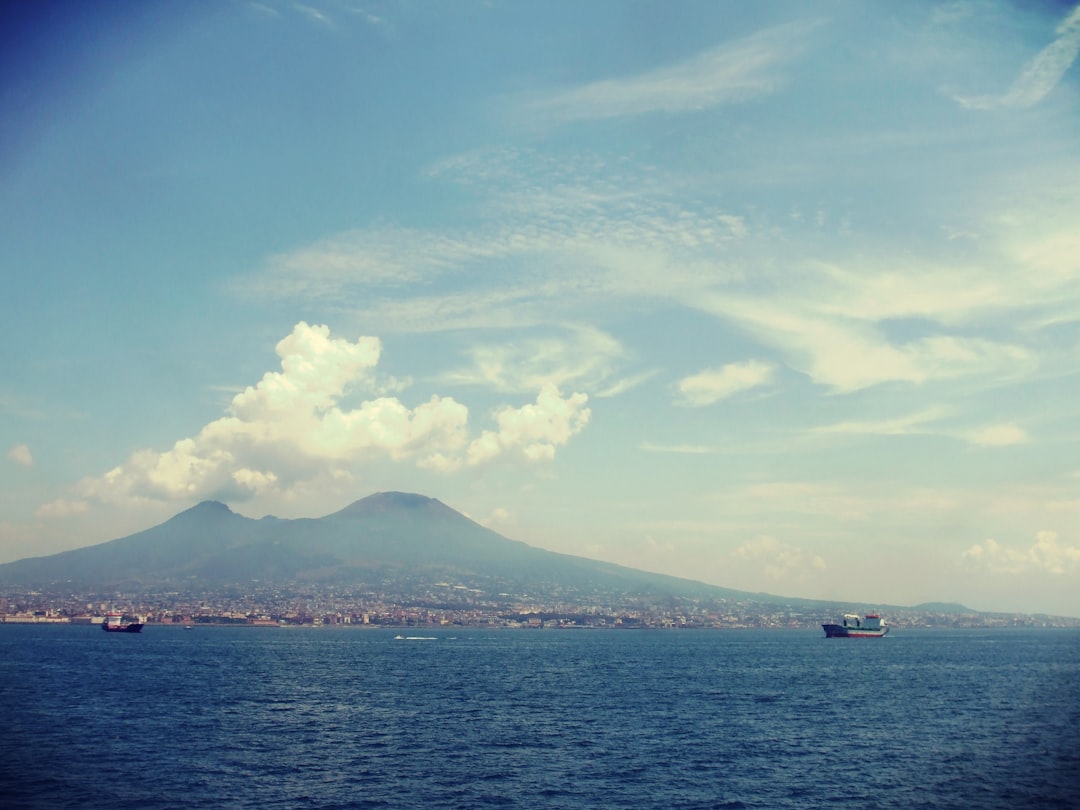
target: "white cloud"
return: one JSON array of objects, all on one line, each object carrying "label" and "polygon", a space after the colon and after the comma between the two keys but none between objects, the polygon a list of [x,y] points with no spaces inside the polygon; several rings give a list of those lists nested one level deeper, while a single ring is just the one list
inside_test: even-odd
[{"label": "white cloud", "polygon": [[273,489],[278,481],[277,475],[272,472],[263,472],[246,468],[242,468],[233,472],[232,477],[241,487],[256,494]]},{"label": "white cloud", "polygon": [[675,386],[683,404],[696,407],[709,405],[743,391],[764,385],[771,381],[775,370],[772,364],[757,360],[749,360],[744,362],[727,364],[719,368],[706,370],[679,380]]},{"label": "white cloud", "polygon": [[655,112],[686,112],[743,101],[775,91],[785,80],[780,69],[797,58],[803,41],[815,23],[800,22],[782,25],[735,42],[725,44],[682,63],[657,69],[631,78],[599,81],[533,101],[524,108],[531,117],[542,122],[562,123],[577,120],[604,119]]},{"label": "white cloud", "polygon": [[946,426],[941,422],[950,415],[950,410],[935,406],[904,416],[873,421],[849,421],[815,428],[809,433],[816,436],[839,435],[868,435],[891,436],[916,435],[938,435],[959,439],[975,445],[989,447],[1000,447],[1027,443],[1029,438],[1025,430],[1013,424],[991,424],[977,429],[964,431]]},{"label": "white cloud", "polygon": [[525,246],[509,234],[485,234],[479,239],[467,234],[459,235],[388,226],[377,228],[357,229],[330,236],[304,248],[270,257],[266,262],[257,281],[248,279],[237,284],[238,288],[277,298],[301,296],[308,298],[333,298],[352,288],[399,288],[403,285],[430,280],[472,262],[501,258]]},{"label": "white cloud", "polygon": [[[747,236],[746,222],[728,211],[700,208],[691,211],[675,205],[643,169],[631,177],[613,177],[601,167],[568,167],[529,153],[495,153],[461,157],[433,171],[432,177],[469,185],[478,177],[485,186],[491,172],[504,184],[488,188],[479,217],[488,225],[454,231],[426,231],[383,224],[346,232],[268,259],[256,273],[233,281],[230,288],[238,294],[285,300],[299,298],[341,306],[342,300],[354,300],[357,319],[386,332],[425,332],[467,328],[521,328],[540,324],[562,326],[598,300],[610,307],[614,302],[645,296],[677,297],[672,292],[701,286],[703,277],[715,281],[721,276],[716,265],[700,266],[702,257],[724,252]],[[424,283],[453,280],[442,285],[425,295]]]},{"label": "white cloud", "polygon": [[[1059,170],[1057,180],[1031,180],[1027,195],[1010,188],[1008,207],[972,214],[970,225],[991,235],[973,245],[934,256],[887,247],[863,254],[844,240],[827,249],[814,242],[792,257],[786,244],[804,244],[800,234],[716,208],[677,205],[645,167],[614,173],[580,158],[569,168],[548,157],[512,151],[461,156],[432,171],[432,177],[481,186],[484,226],[446,234],[383,226],[350,232],[274,259],[237,289],[322,302],[358,301],[353,314],[363,323],[392,332],[428,332],[454,329],[551,327],[596,319],[597,304],[607,313],[647,302],[653,310],[674,304],[701,311],[736,326],[768,348],[782,353],[786,364],[836,393],[847,394],[890,382],[919,386],[938,381],[1019,379],[1039,366],[1045,346],[1033,336],[1041,327],[1080,319],[1076,174]],[[478,346],[471,367],[454,371],[457,381],[490,384],[504,391],[534,390],[545,382],[619,393],[644,376],[607,384],[623,351],[616,338],[595,328],[575,326],[565,338],[535,338],[503,346]],[[417,284],[452,275],[452,291],[416,295]]]},{"label": "white cloud", "polygon": [[1027,443],[1028,439],[1026,432],[1018,426],[1010,424],[998,424],[984,427],[970,434],[968,438],[971,443],[982,446],[997,447]]},{"label": "white cloud", "polygon": [[1060,540],[1057,532],[1044,530],[1037,533],[1035,542],[1030,549],[1030,554],[1037,565],[1053,574],[1063,574],[1074,569],[1080,561],[1080,546],[1067,545]]},{"label": "white cloud", "polygon": [[770,536],[762,535],[739,546],[732,554],[734,559],[751,563],[756,566],[770,579],[784,581],[802,581],[819,574],[827,568],[825,561],[821,556],[807,552],[798,547],[781,542]]},{"label": "white cloud", "polygon": [[932,407],[908,415],[890,419],[871,421],[847,421],[813,429],[813,434],[886,435],[901,435],[922,434],[941,431],[931,429],[927,426],[942,419],[948,413],[944,408]]},{"label": "white cloud", "polygon": [[620,395],[635,388],[658,374],[657,370],[650,370],[627,377],[620,378],[616,380],[609,386],[595,392],[596,398],[612,398]]},{"label": "white cloud", "polygon": [[374,373],[382,348],[377,338],[363,336],[354,342],[330,336],[328,327],[300,323],[277,346],[282,370],[265,373],[261,381],[233,397],[227,415],[206,425],[196,436],[179,440],[168,451],[140,450],[105,475],[81,482],[81,495],[109,502],[134,499],[179,500],[213,497],[241,499],[272,492],[286,493],[323,473],[344,475],[353,465],[372,460],[410,461],[425,469],[447,472],[509,455],[532,462],[552,460],[556,450],[584,427],[589,417],[586,395],[577,393],[563,398],[552,383],[542,386],[534,404],[503,408],[494,414],[497,430],[487,430],[470,442],[467,431],[468,409],[453,399],[436,395],[412,408],[394,397],[380,396],[349,406],[358,389],[379,387]]},{"label": "white cloud", "polygon": [[[903,342],[890,339],[878,324],[890,319],[916,316],[912,302],[894,302],[889,308],[868,304],[847,295],[852,287],[837,288],[832,278],[818,277],[812,285],[808,279],[770,296],[750,296],[716,291],[700,294],[687,302],[709,313],[732,320],[766,344],[783,351],[790,366],[839,393],[849,393],[886,382],[924,383],[929,381],[975,376],[999,376],[1023,373],[1035,365],[1031,352],[1020,345],[985,338],[936,334]],[[924,312],[921,317],[943,319],[958,317],[964,306],[960,304],[948,316],[944,311]],[[873,281],[859,283],[866,286],[865,295],[869,296]],[[939,332],[942,327],[935,324],[932,328]]]},{"label": "white cloud", "polygon": [[1016,259],[1019,264],[1033,272],[1034,277],[1031,282],[1053,289],[1060,289],[1059,285],[1076,280],[1080,264],[1080,239],[1075,220],[1063,230],[1052,230],[1046,233],[1036,235],[1025,242],[1018,245]]},{"label": "white cloud", "polygon": [[596,387],[609,377],[624,353],[621,344],[609,334],[589,326],[569,327],[565,333],[555,337],[526,339],[473,346],[468,352],[472,360],[472,366],[443,375],[442,379],[455,383],[479,384],[504,392],[536,391],[549,383],[558,386],[574,384],[590,388]]},{"label": "white cloud", "polygon": [[470,443],[465,462],[470,466],[485,464],[505,453],[518,453],[530,462],[549,460],[554,457],[556,447],[565,444],[569,438],[582,430],[592,414],[586,406],[587,396],[578,392],[563,399],[554,384],[546,384],[539,393],[535,404],[528,404],[520,408],[504,407],[494,414],[498,427],[496,431],[485,430],[480,437]]},{"label": "white cloud", "polygon": [[1056,29],[1057,39],[1043,49],[1027,63],[1009,90],[1003,95],[970,97],[954,96],[962,106],[972,109],[1023,108],[1034,106],[1053,90],[1073,64],[1080,50],[1080,7],[1076,7]]},{"label": "white cloud", "polygon": [[7,454],[8,459],[20,465],[29,467],[33,465],[33,457],[28,444],[17,444],[10,448]]},{"label": "white cloud", "polygon": [[328,27],[334,27],[334,23],[332,19],[314,7],[307,5],[296,3],[295,8],[311,20]]},{"label": "white cloud", "polygon": [[516,526],[517,520],[516,515],[511,511],[503,507],[494,507],[486,518],[482,519],[477,519],[477,522],[486,527],[498,531],[505,532],[512,529]]},{"label": "white cloud", "polygon": [[989,538],[980,544],[975,544],[962,554],[965,559],[996,573],[1017,574],[1039,571],[1061,576],[1080,569],[1080,547],[1063,542],[1056,531],[1044,530],[1038,532],[1032,545],[1025,549],[1015,549]]},{"label": "white cloud", "polygon": [[702,455],[714,453],[714,449],[705,445],[692,445],[688,444],[670,445],[655,444],[650,442],[645,442],[638,446],[643,452],[697,455]]}]

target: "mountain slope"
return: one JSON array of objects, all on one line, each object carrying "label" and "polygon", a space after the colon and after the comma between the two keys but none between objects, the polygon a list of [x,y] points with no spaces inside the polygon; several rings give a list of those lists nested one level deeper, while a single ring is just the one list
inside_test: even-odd
[{"label": "mountain slope", "polygon": [[117,540],[43,557],[25,559],[0,566],[0,582],[31,585],[57,581],[70,581],[74,583],[120,583],[139,580],[147,576],[160,577],[162,572],[169,572],[168,578],[184,577],[198,567],[199,561],[218,555],[224,550],[255,542],[257,522],[236,514],[221,503],[203,502],[157,526]]},{"label": "mountain slope", "polygon": [[60,583],[91,589],[194,585],[205,587],[247,583],[256,580],[263,584],[329,583],[353,586],[391,581],[418,584],[448,579],[491,588],[582,590],[623,594],[745,596],[740,592],[544,550],[508,539],[478,524],[434,499],[410,493],[389,492],[373,494],[335,513],[316,519],[245,518],[217,502],[204,502],[151,529],[91,547],[0,565],[0,584],[40,587]]}]

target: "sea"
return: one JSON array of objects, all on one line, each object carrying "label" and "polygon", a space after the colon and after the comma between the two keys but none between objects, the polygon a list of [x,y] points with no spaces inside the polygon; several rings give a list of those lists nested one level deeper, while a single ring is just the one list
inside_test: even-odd
[{"label": "sea", "polygon": [[139,808],[425,808],[1080,808],[1080,629],[895,630],[883,639],[825,639],[821,630],[532,630],[195,627],[148,626],[142,634],[106,634],[94,625],[0,625],[0,806],[7,808]]}]

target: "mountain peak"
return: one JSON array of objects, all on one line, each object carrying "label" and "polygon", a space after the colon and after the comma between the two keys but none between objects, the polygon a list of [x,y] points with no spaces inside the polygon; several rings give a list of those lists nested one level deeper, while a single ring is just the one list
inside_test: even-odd
[{"label": "mountain peak", "polygon": [[415,506],[426,505],[435,501],[436,499],[419,494],[396,491],[389,491],[385,492],[378,492],[360,500],[371,503],[377,503],[398,506]]},{"label": "mountain peak", "polygon": [[226,513],[233,514],[231,509],[225,504],[219,501],[205,500],[188,510],[188,512],[196,512],[208,514],[211,513]]},{"label": "mountain peak", "polygon": [[238,517],[226,504],[216,501],[209,500],[201,502],[169,519],[166,523],[196,521],[217,520]]},{"label": "mountain peak", "polygon": [[418,494],[394,491],[376,493],[356,501],[335,514],[342,515],[411,511],[431,508],[437,506],[447,508],[436,499]]}]

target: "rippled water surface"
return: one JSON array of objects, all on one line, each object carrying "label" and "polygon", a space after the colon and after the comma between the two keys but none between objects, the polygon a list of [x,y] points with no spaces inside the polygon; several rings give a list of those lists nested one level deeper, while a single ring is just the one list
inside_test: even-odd
[{"label": "rippled water surface", "polygon": [[429,640],[396,640],[394,631],[366,629],[198,628],[147,627],[141,635],[107,635],[95,627],[0,625],[0,803],[7,808],[823,808],[1077,808],[1080,799],[1080,631],[900,631],[880,640],[826,640],[819,631],[433,631]]}]

